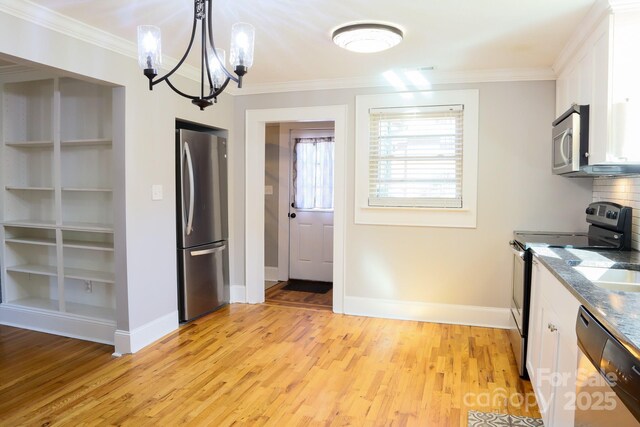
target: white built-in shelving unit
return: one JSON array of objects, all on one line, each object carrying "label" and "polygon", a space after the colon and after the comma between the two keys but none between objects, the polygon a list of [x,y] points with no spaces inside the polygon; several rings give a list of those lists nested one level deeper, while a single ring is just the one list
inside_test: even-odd
[{"label": "white built-in shelving unit", "polygon": [[2,83],[2,143],[0,147],[1,161],[2,254],[0,319],[2,323],[103,342],[112,343],[116,325],[113,206],[112,88],[68,77],[54,77],[35,81],[12,81]]}]

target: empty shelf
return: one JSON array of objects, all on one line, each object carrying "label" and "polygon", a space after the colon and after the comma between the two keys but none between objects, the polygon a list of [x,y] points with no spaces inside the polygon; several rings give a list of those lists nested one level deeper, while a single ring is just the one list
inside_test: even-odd
[{"label": "empty shelf", "polygon": [[49,147],[53,147],[53,142],[49,140],[45,140],[43,141],[24,141],[6,142],[5,145],[10,147],[25,148],[32,148]]},{"label": "empty shelf", "polygon": [[91,138],[87,139],[65,140],[61,141],[61,147],[85,146],[104,145],[111,145],[112,142],[111,139],[105,138]]},{"label": "empty shelf", "polygon": [[29,264],[20,265],[7,267],[7,271],[14,272],[43,275],[48,276],[57,276],[57,268],[54,266],[39,265]]},{"label": "empty shelf", "polygon": [[105,283],[114,283],[114,274],[110,272],[99,271],[65,267],[64,270],[64,277],[73,279],[93,281]]},{"label": "empty shelf", "polygon": [[67,248],[84,249],[89,250],[112,251],[114,250],[112,243],[98,242],[83,241],[75,240],[63,240],[63,246]]},{"label": "empty shelf", "polygon": [[34,245],[55,246],[56,244],[55,239],[42,238],[30,237],[9,237],[5,239],[5,242],[10,243],[30,244]]},{"label": "empty shelf", "polygon": [[6,226],[18,227],[33,228],[47,228],[47,229],[57,227],[54,221],[37,220],[29,219],[21,219],[19,220],[15,220],[5,221],[4,224]]}]

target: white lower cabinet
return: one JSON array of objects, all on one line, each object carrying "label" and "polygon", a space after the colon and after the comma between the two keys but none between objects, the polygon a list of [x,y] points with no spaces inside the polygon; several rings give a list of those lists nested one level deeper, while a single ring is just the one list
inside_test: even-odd
[{"label": "white lower cabinet", "polygon": [[575,321],[580,305],[579,301],[554,277],[552,273],[535,259],[532,271],[532,287],[529,332],[529,341],[526,365],[545,426],[550,427],[556,426],[561,427],[574,425],[574,402],[578,351],[575,330]]}]

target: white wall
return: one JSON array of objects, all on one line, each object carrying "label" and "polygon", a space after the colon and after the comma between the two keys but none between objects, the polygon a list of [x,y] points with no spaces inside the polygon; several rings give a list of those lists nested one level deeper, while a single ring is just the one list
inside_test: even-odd
[{"label": "white wall", "polygon": [[[354,104],[356,95],[382,92],[384,89],[364,89],[300,92],[239,96],[235,97],[235,125],[238,141],[244,138],[245,111],[251,109],[284,108],[347,104],[349,111],[347,159],[347,204],[345,296],[383,300],[468,305],[490,307],[509,307],[511,260],[507,244],[514,229],[551,230],[585,230],[583,209],[591,200],[591,180],[572,180],[552,175],[550,171],[550,143],[551,123],[554,118],[555,86],[553,82],[511,82],[468,85],[440,85],[433,90],[478,88],[480,92],[480,123],[478,197],[478,227],[473,229],[354,225]],[[244,187],[244,155],[236,155],[232,179],[238,192]],[[233,256],[242,260],[244,235],[242,224],[236,223],[234,233],[236,240]],[[237,264],[232,275],[233,285],[244,285],[243,266]],[[233,208],[236,213],[244,212],[244,195],[237,193]]]},{"label": "white wall", "polygon": [[[187,100],[179,97],[163,84],[149,92],[147,81],[134,59],[0,12],[0,53],[28,60],[64,71],[123,86],[125,102],[124,154],[117,165],[118,173],[124,175],[125,195],[126,212],[121,209],[116,214],[116,223],[126,223],[126,268],[125,277],[117,283],[117,300],[118,308],[117,329],[131,336],[133,350],[177,327],[176,249],[175,220],[174,139],[175,119],[179,118],[212,126],[229,129],[230,150],[229,157],[233,159],[235,142],[233,133],[232,98],[222,94],[218,103],[204,112],[200,111]],[[164,201],[151,201],[151,184],[161,184],[164,188]],[[193,86],[193,82],[177,77],[174,84]]]}]

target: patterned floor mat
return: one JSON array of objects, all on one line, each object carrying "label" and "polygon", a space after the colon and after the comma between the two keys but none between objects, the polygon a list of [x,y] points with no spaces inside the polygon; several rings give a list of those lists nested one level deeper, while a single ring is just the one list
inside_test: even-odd
[{"label": "patterned floor mat", "polygon": [[468,411],[468,427],[542,427],[543,425],[542,419],[518,416],[506,414],[491,413],[475,411]]}]

